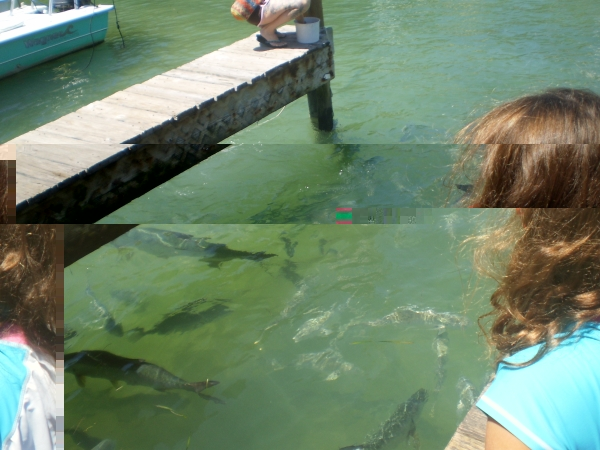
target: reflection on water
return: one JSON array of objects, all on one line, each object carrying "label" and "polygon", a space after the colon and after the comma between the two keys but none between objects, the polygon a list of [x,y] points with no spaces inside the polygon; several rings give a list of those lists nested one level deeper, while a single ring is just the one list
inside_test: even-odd
[{"label": "reflection on water", "polygon": [[[335,449],[368,440],[368,434],[385,438],[384,449],[400,448],[413,437],[405,425],[409,419],[396,412],[422,388],[428,392],[423,414],[415,410],[415,422],[422,449],[443,447],[455,429],[457,414],[464,415],[489,371],[473,320],[485,310],[485,301],[464,301],[470,270],[469,258],[454,258],[455,245],[481,221],[472,210],[435,210],[430,224],[386,226],[203,225],[142,227],[123,239],[142,233],[176,237],[180,242],[201,237],[239,251],[280,255],[258,261],[241,258],[230,259],[217,269],[171,245],[173,256],[153,254],[131,245],[125,258],[120,247],[109,244],[66,269],[65,319],[70,338],[65,342],[67,355],[93,349],[133,360],[142,359],[182,380],[219,380],[208,393],[225,403],[208,402],[184,390],[157,391],[149,381],[121,381],[119,389],[92,375],[82,388],[70,373],[65,380],[67,448],[88,449],[105,439],[116,442],[116,449],[179,449],[192,448],[236,449],[240,448]],[[87,285],[123,330],[123,337],[109,332],[90,309]],[[387,440],[389,429],[405,436],[397,442]],[[101,378],[116,378],[102,371]]]}]

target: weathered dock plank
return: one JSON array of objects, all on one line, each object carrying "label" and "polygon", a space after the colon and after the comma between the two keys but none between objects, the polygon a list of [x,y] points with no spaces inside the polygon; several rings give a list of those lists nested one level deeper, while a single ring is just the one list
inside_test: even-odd
[{"label": "weathered dock plank", "polygon": [[[145,86],[166,88],[183,92],[193,93],[197,95],[205,95],[209,97],[203,106],[207,106],[219,95],[223,92],[223,87],[215,84],[196,82],[180,78],[159,75],[138,86]],[[224,92],[234,92],[233,87]]]},{"label": "weathered dock plank", "polygon": [[129,87],[128,91],[134,93],[138,93],[155,97],[155,98],[176,99],[186,99],[192,101],[196,106],[208,100],[214,99],[212,95],[187,91],[183,91],[172,89],[168,86],[154,86],[147,84],[140,84]]},{"label": "weathered dock plank", "polygon": [[[267,49],[260,46],[254,35],[96,102],[10,141],[17,151],[17,218],[18,222],[91,223],[225,147],[216,145],[233,134],[324,84],[334,76],[333,51],[327,32],[322,30],[320,42],[308,45],[296,43],[294,27],[288,26],[286,40],[289,47],[281,49]],[[105,151],[93,152],[87,146],[106,145]]]},{"label": "weathered dock plank", "polygon": [[123,105],[131,105],[131,108],[160,114],[164,114],[168,117],[173,117],[191,109],[196,109],[196,103],[190,100],[174,98],[169,99],[159,98],[153,96],[138,93],[128,90],[118,92],[104,99],[103,102],[110,103],[118,106]]},{"label": "weathered dock plank", "polygon": [[[485,442],[487,419],[487,415],[474,405],[473,405],[459,426],[444,450],[485,450]],[[489,382],[482,391],[485,392],[489,386]]]}]

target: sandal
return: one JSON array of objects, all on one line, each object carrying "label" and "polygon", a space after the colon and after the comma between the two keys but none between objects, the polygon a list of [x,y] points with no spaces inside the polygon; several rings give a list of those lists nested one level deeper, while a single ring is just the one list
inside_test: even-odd
[{"label": "sandal", "polygon": [[261,35],[259,33],[256,37],[257,41],[261,43],[261,45],[265,45],[272,48],[280,48],[288,46],[287,42],[286,42],[279,40],[269,41]]}]

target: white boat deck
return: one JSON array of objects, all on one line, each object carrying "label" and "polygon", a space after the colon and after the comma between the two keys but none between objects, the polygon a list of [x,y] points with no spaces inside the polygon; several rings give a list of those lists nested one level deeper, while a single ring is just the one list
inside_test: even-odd
[{"label": "white boat deck", "polygon": [[76,10],[74,9],[58,13],[48,14],[42,14],[36,13],[30,6],[26,6],[19,8],[15,8],[13,16],[10,15],[10,11],[0,13],[0,45],[27,35],[36,33],[45,29],[56,26],[60,26],[67,24],[76,20],[88,18],[96,14],[105,13],[114,9],[114,5],[97,5],[96,7],[92,6],[83,6]]}]

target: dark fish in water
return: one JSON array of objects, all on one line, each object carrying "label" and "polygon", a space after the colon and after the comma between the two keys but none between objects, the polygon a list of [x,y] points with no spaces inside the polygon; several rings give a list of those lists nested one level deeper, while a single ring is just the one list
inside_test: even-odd
[{"label": "dark fish in water", "polygon": [[220,382],[210,380],[195,382],[188,382],[177,377],[159,366],[149,363],[142,359],[132,359],[119,356],[105,351],[92,350],[75,353],[65,354],[65,371],[74,374],[80,387],[85,387],[85,377],[101,378],[108,379],[116,387],[118,381],[123,381],[131,385],[137,385],[148,386],[160,391],[175,389],[181,389],[194,392],[202,397],[216,400],[201,393],[205,389],[218,384]]},{"label": "dark fish in water", "polygon": [[296,263],[290,260],[286,260],[280,270],[280,273],[287,279],[291,281],[294,285],[298,285],[303,279],[296,271],[297,265]]},{"label": "dark fish in water", "polygon": [[204,299],[198,299],[183,306],[170,313],[163,316],[163,320],[157,324],[151,329],[146,331],[141,328],[135,328],[127,333],[133,336],[137,335],[158,334],[163,335],[175,332],[179,332],[188,331],[197,328],[231,312],[231,309],[222,303],[215,303],[208,307],[201,308],[209,302]]},{"label": "dark fish in water", "polygon": [[123,329],[121,324],[117,323],[110,312],[108,310],[105,305],[101,303],[93,293],[88,285],[86,290],[86,294],[93,298],[91,303],[95,311],[95,313],[100,319],[105,321],[104,325],[104,329],[110,333],[114,334],[118,336],[123,336]]},{"label": "dark fish in water", "polygon": [[77,334],[78,333],[74,330],[66,327],[64,329],[64,341],[66,341],[76,336]]},{"label": "dark fish in water", "polygon": [[322,239],[319,240],[319,250],[322,256],[323,254],[324,256],[325,252],[324,250],[326,243],[327,245],[327,240],[322,238]]},{"label": "dark fish in water", "polygon": [[200,256],[202,260],[208,262],[210,267],[219,267],[224,262],[236,259],[245,259],[259,261],[278,255],[264,252],[249,252],[230,249],[226,244],[211,243],[206,239],[182,233],[153,228],[142,228],[136,227],[113,242],[118,247],[134,247],[160,257],[169,257],[179,255]]},{"label": "dark fish in water", "polygon": [[472,405],[476,402],[477,394],[473,385],[467,378],[461,377],[458,382],[456,387],[459,393],[459,401],[457,407],[457,414],[462,420],[462,416],[472,407]]},{"label": "dark fish in water", "polygon": [[290,239],[285,237],[281,237],[281,239],[285,244],[285,249],[287,254],[290,258],[294,256],[295,252],[295,247],[296,247],[298,243],[297,241],[292,243]]},{"label": "dark fish in water", "polygon": [[464,194],[451,206],[459,206],[469,202],[469,200],[472,195],[474,186],[470,184],[465,185],[459,184],[455,184],[456,188],[464,192]]},{"label": "dark fish in water", "polygon": [[441,326],[438,330],[438,332],[433,345],[435,351],[437,355],[437,362],[436,383],[435,392],[439,392],[444,381],[446,376],[446,367],[448,351],[448,346],[449,340],[447,331],[445,326]]},{"label": "dark fish in water", "polygon": [[115,441],[108,439],[106,439],[102,441],[97,445],[90,450],[114,450],[116,449],[116,445]]},{"label": "dark fish in water", "polygon": [[411,396],[406,402],[400,405],[390,418],[386,421],[378,432],[368,438],[367,444],[355,445],[342,448],[339,450],[378,450],[391,441],[399,438],[407,441],[409,438],[414,436],[416,430],[415,421],[420,414],[424,404],[428,399],[428,392],[424,389],[419,389],[416,393]]},{"label": "dark fish in water", "polygon": [[439,326],[451,326],[464,328],[469,323],[466,317],[447,312],[438,313],[432,309],[422,309],[413,305],[397,307],[393,312],[380,319],[367,322],[368,326],[380,326],[418,321],[435,324]]},{"label": "dark fish in water", "polygon": [[433,417],[435,413],[435,407],[438,395],[446,378],[447,372],[446,367],[448,355],[448,349],[449,339],[446,327],[442,325],[438,329],[436,336],[433,343],[433,348],[437,356],[437,368],[435,376],[436,382],[432,397],[432,404],[430,413],[430,417]]},{"label": "dark fish in water", "polygon": [[474,186],[470,184],[464,185],[460,184],[456,184],[456,187],[460,190],[468,194],[472,193],[473,189]]}]

